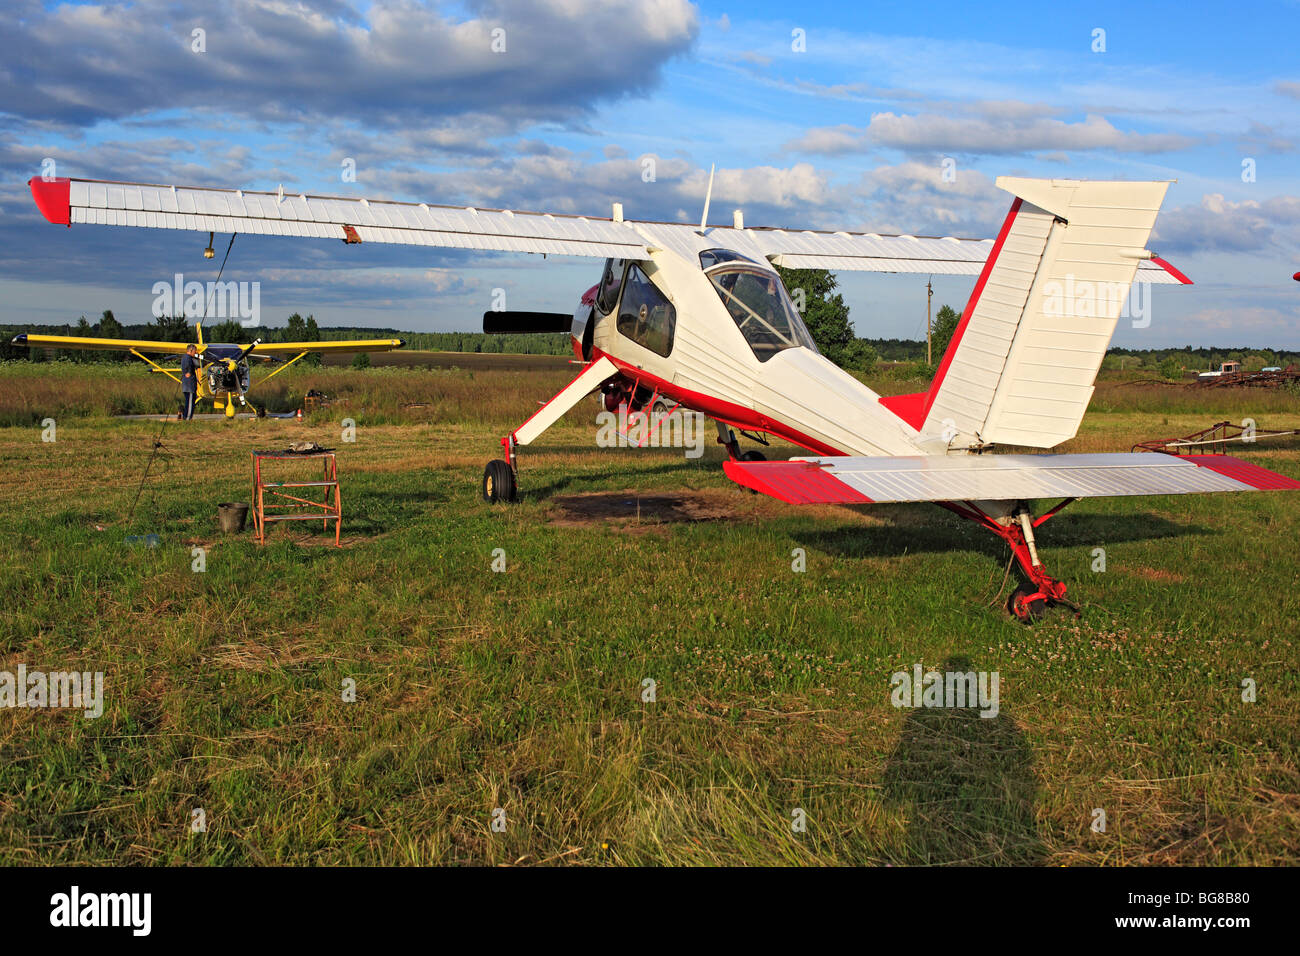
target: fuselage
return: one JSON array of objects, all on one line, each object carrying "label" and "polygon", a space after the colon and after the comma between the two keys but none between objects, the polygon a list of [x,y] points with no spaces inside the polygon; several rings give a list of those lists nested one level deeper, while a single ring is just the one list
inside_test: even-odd
[{"label": "fuselage", "polygon": [[198,383],[200,396],[215,396],[227,393],[243,397],[248,391],[251,379],[248,361],[244,354],[246,346],[227,343],[209,343],[203,347],[200,357],[202,368]]},{"label": "fuselage", "polygon": [[774,268],[726,249],[703,249],[692,261],[679,250],[653,249],[649,260],[608,260],[600,283],[583,296],[572,325],[575,353],[587,361],[606,355],[619,369],[634,405],[652,392],[735,427],[770,434],[821,455],[915,455],[943,451],[880,402],[879,395],[818,352]]}]

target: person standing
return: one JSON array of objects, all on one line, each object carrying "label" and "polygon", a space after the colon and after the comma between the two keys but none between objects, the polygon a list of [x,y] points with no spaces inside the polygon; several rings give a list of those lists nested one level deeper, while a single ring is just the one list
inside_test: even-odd
[{"label": "person standing", "polygon": [[193,344],[189,344],[181,361],[181,370],[182,402],[181,417],[183,421],[192,419],[196,402],[198,385],[198,375],[200,371],[200,365],[197,355],[197,347]]}]

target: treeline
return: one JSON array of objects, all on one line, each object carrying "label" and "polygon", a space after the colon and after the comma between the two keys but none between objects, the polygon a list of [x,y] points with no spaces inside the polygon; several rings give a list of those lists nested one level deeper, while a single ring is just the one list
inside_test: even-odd
[{"label": "treeline", "polygon": [[[1275,366],[1284,368],[1291,364],[1300,364],[1300,352],[1274,349],[1248,349],[1221,347],[1151,349],[1109,348],[1102,368],[1116,370],[1156,369],[1173,367],[1187,371],[1217,369],[1222,362],[1238,361],[1248,370]],[[881,361],[890,362],[924,363],[926,356],[926,342],[906,339],[868,339],[863,340],[876,351]],[[948,340],[944,338],[941,343],[936,342],[933,352],[933,361],[936,365],[941,359]]]},{"label": "treeline", "polygon": [[[312,315],[304,317],[294,312],[284,325],[246,328],[232,320],[203,325],[204,342],[247,344],[256,338],[266,343],[386,338],[402,338],[408,349],[455,352],[566,355],[571,352],[570,339],[565,333],[529,334],[491,334],[467,332],[407,332],[392,328],[320,327]],[[123,324],[116,319],[111,310],[106,310],[93,325],[84,315],[75,323],[56,325],[0,325],[0,360],[20,359],[40,362],[50,358],[78,362],[120,362],[134,359],[127,353],[57,349],[33,349],[10,345],[12,338],[21,333],[66,336],[131,339],[167,342],[195,342],[194,323],[183,316],[162,316],[147,324]]]},{"label": "treeline", "polygon": [[481,353],[501,353],[555,355],[567,355],[572,353],[571,338],[565,333],[511,334],[498,334],[443,332],[426,333],[394,333],[407,341],[407,348],[420,350]]},{"label": "treeline", "polygon": [[1256,371],[1264,367],[1286,367],[1292,364],[1300,364],[1300,352],[1274,349],[1245,349],[1225,347],[1210,347],[1194,348],[1190,345],[1180,348],[1139,350],[1124,348],[1112,348],[1108,350],[1103,368],[1125,369],[1169,367],[1175,364],[1183,370],[1216,370],[1221,363],[1232,361],[1240,362],[1246,370]]},{"label": "treeline", "polygon": [[[389,328],[320,327],[312,315],[292,314],[284,325],[245,328],[232,319],[204,326],[204,341],[246,344],[257,338],[266,343],[293,341],[332,341],[366,338],[403,338],[408,349],[450,352],[567,355],[571,352],[570,337],[563,333],[531,334],[487,334],[479,332],[410,332]],[[9,343],[19,333],[184,342],[195,341],[194,324],[183,316],[164,316],[146,324],[123,324],[107,309],[93,325],[83,316],[75,323],[59,325],[0,325],[0,360],[21,359],[40,362],[52,358],[80,362],[122,362],[134,359],[127,353],[17,347]],[[895,338],[854,338],[846,310],[832,282],[818,288],[808,278],[822,278],[809,269],[799,279],[810,285],[808,325],[823,352],[843,366],[867,370],[876,362],[925,364],[926,341]],[[1222,362],[1238,361],[1248,370],[1300,363],[1300,351],[1188,346],[1182,348],[1142,349],[1111,347],[1102,365],[1105,369],[1147,370],[1167,376],[1184,371],[1217,369]],[[934,316],[932,364],[938,364],[961,315],[945,305]]]}]

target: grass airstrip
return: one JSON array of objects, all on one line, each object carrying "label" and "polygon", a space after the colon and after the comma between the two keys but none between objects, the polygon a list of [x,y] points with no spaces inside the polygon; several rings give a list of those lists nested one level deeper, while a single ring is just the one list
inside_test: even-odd
[{"label": "grass airstrip", "polygon": [[[288,369],[266,401],[290,409],[310,387],[334,400],[301,422],[272,419],[167,423],[113,417],[174,409],[172,386],[140,367],[10,363],[0,368],[0,670],[102,672],[103,715],[65,709],[0,708],[0,861],[11,863],[262,864],[1282,864],[1300,857],[1300,495],[1281,493],[1083,501],[1040,529],[1041,554],[1084,613],[1057,612],[1033,628],[1012,622],[1002,608],[1007,551],[993,536],[933,506],[799,509],[743,492],[727,481],[710,431],[699,459],[680,450],[597,448],[593,398],[521,455],[522,503],[489,507],[478,481],[501,438],[574,374],[561,363],[482,366],[443,358],[424,367]],[[1300,427],[1300,394],[1146,386],[1104,376],[1072,451],[1127,451],[1133,443],[1251,417],[1260,429]],[[251,448],[281,448],[300,439],[336,449],[343,490],[343,548],[316,523],[272,526],[267,546],[217,530],[217,503],[248,500]],[[890,676],[916,668],[998,674],[997,711],[893,707]],[[1236,448],[1248,460],[1300,478],[1300,443],[1293,439]],[[868,383],[894,393],[924,385],[882,374]]]}]

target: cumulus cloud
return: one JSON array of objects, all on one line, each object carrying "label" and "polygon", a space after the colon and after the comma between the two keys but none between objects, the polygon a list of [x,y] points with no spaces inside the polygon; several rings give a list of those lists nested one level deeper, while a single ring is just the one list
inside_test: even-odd
[{"label": "cumulus cloud", "polygon": [[[343,0],[226,0],[141,0],[45,6],[37,0],[16,0],[0,11],[0,113],[81,126],[168,109],[214,109],[272,121],[304,120],[319,116],[354,119],[372,126],[398,126],[429,118],[477,112],[524,119],[561,119],[598,102],[648,90],[657,83],[663,63],[691,48],[700,29],[696,9],[686,0],[471,0],[468,17],[458,17],[410,0],[377,0],[362,11]],[[203,29],[205,52],[194,52],[193,30]],[[585,55],[594,50],[618,55]]]},{"label": "cumulus cloud", "polygon": [[1199,205],[1185,206],[1161,212],[1154,229],[1152,246],[1161,250],[1190,251],[1249,252],[1272,248],[1282,242],[1294,247],[1300,244],[1300,197],[1283,195],[1260,200],[1230,201],[1220,194],[1205,194]]},{"label": "cumulus cloud", "polygon": [[911,152],[934,151],[962,154],[1004,155],[1035,151],[1094,150],[1151,153],[1175,151],[1195,145],[1196,140],[1179,134],[1148,134],[1119,130],[1102,116],[1090,115],[1077,123],[1050,117],[1050,108],[1010,101],[979,103],[979,115],[901,114],[890,112],[875,113],[866,127],[827,127],[811,129],[786,147],[791,150],[832,155],[865,151],[873,147],[887,147]]},{"label": "cumulus cloud", "polygon": [[920,235],[950,235],[978,238],[993,236],[999,222],[1004,218],[1011,202],[1010,195],[996,187],[992,178],[976,170],[963,168],[960,164],[952,168],[952,179],[945,179],[943,166],[938,162],[929,163],[914,160],[895,165],[878,167],[865,174],[859,191],[871,231]]}]

